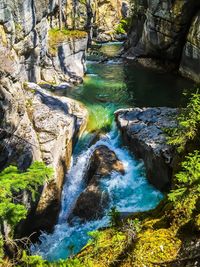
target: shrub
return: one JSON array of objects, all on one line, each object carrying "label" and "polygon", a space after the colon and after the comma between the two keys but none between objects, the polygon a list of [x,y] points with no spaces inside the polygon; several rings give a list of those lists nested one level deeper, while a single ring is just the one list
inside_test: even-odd
[{"label": "shrub", "polygon": [[[14,230],[15,227],[21,220],[26,218],[27,212],[25,205],[21,203],[22,195],[23,191],[28,191],[31,195],[33,200],[35,200],[37,192],[38,187],[42,185],[44,181],[50,178],[53,174],[53,170],[47,167],[44,163],[40,162],[35,162],[24,172],[20,171],[16,166],[10,166],[3,170],[0,174],[0,225],[3,225],[5,222],[11,226],[11,230]],[[0,233],[0,259],[1,261],[4,255],[3,249],[4,243],[4,238],[3,233]],[[11,238],[10,242],[16,243]]]},{"label": "shrub", "polygon": [[200,152],[198,151],[194,151],[194,153],[190,153],[186,158],[184,162],[183,161],[181,165],[182,167],[182,171],[175,175],[175,178],[176,186],[168,195],[169,200],[173,202],[174,208],[174,214],[177,220],[179,221],[183,219],[184,219],[184,223],[191,219],[193,212],[196,208],[196,206],[197,202],[200,197]]},{"label": "shrub", "polygon": [[116,207],[112,207],[108,214],[108,215],[110,218],[110,224],[112,227],[116,227],[120,226],[120,221],[121,223],[120,217],[120,213],[117,209]]},{"label": "shrub", "polygon": [[200,95],[197,89],[197,92],[192,94],[190,98],[189,102],[186,108],[181,110],[181,112],[177,119],[178,121],[178,127],[170,130],[169,129],[168,133],[170,137],[168,139],[168,143],[177,147],[178,152],[182,152],[184,149],[188,141],[194,140],[197,136],[200,126]]},{"label": "shrub", "polygon": [[122,19],[115,29],[115,32],[118,34],[126,34],[128,31],[130,24],[130,19]]},{"label": "shrub", "polygon": [[26,172],[22,172],[15,166],[10,166],[8,167],[0,173],[0,222],[7,221],[11,226],[15,226],[20,220],[25,218],[27,212],[25,206],[20,203],[20,199],[17,198],[18,194],[24,190],[28,191],[32,194],[32,199],[35,200],[36,195],[38,187],[43,184],[45,179],[49,179],[53,173],[52,169],[47,167],[44,163],[40,162],[34,162]]}]

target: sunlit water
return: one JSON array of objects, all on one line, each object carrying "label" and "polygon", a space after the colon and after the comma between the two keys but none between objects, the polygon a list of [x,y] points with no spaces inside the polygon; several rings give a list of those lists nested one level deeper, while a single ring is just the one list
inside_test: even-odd
[{"label": "sunlit water", "polygon": [[[66,95],[79,100],[86,105],[90,113],[90,117],[87,130],[77,144],[74,150],[73,157],[70,169],[66,175],[66,180],[62,194],[62,206],[58,222],[52,234],[43,233],[40,238],[41,243],[35,244],[32,248],[32,252],[41,255],[46,259],[53,261],[60,259],[64,259],[69,256],[73,246],[73,253],[77,253],[87,242],[89,238],[88,232],[101,227],[108,225],[109,222],[106,210],[105,215],[102,219],[82,224],[77,223],[71,226],[66,222],[75,204],[78,197],[85,187],[83,178],[88,166],[90,158],[95,148],[100,145],[105,145],[115,152],[117,156],[123,163],[125,170],[125,175],[114,172],[108,177],[101,182],[102,190],[106,190],[110,196],[110,207],[115,206],[120,212],[131,212],[147,210],[155,207],[162,198],[162,194],[150,185],[145,176],[145,170],[142,162],[135,159],[133,155],[125,148],[122,146],[120,136],[113,121],[113,112],[117,109],[122,107],[139,106],[176,106],[181,105],[182,93],[184,89],[192,87],[190,82],[174,75],[158,74],[130,64],[110,60],[106,64],[94,62],[88,62],[88,72],[83,84],[76,88],[66,91],[60,91],[56,94]],[[107,45],[102,47],[101,52],[110,56],[115,55],[120,46],[117,44],[111,46]],[[91,132],[101,130],[108,133],[98,141],[94,145],[90,146],[92,136]]]}]

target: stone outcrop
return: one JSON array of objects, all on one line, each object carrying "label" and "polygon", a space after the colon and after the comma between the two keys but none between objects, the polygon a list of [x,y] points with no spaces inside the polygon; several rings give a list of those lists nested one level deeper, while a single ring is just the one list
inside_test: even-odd
[{"label": "stone outcrop", "polygon": [[[200,2],[193,0],[189,0],[181,1],[177,0],[173,1],[159,1],[155,0],[151,1],[142,0],[142,1],[135,0],[134,2],[133,21],[128,40],[126,50],[126,57],[146,58],[148,63],[150,57],[159,65],[169,63],[168,67],[171,69],[175,68],[179,70],[179,64],[181,73],[193,79],[198,82],[200,82],[199,74],[200,70],[199,49],[200,49],[199,38],[199,18]],[[146,65],[145,60],[141,62]]]},{"label": "stone outcrop", "polygon": [[75,216],[79,217],[81,220],[85,221],[90,220],[94,220],[100,218],[104,215],[105,210],[109,204],[109,196],[107,192],[101,187],[101,180],[106,177],[110,175],[112,171],[120,172],[120,173],[124,174],[124,168],[122,162],[120,162],[115,153],[107,147],[102,145],[96,148],[90,160],[89,166],[88,170],[85,175],[85,180],[87,185],[85,190],[81,193],[77,201],[70,217],[70,221]]},{"label": "stone outcrop", "polygon": [[27,0],[23,1],[19,0],[0,1],[0,169],[10,164],[15,164],[21,169],[25,169],[35,160],[41,161],[42,160],[49,166],[53,167],[55,174],[52,181],[40,189],[42,194],[38,204],[34,205],[30,202],[29,197],[24,196],[24,201],[29,211],[36,212],[35,220],[30,223],[33,229],[44,229],[49,230],[54,224],[58,214],[60,202],[60,197],[64,176],[64,171],[69,167],[73,143],[85,127],[87,119],[87,110],[79,103],[67,98],[59,98],[48,93],[35,84],[31,84],[26,82],[41,82],[54,83],[67,82],[72,83],[76,81],[80,81],[84,74],[84,57],[87,46],[87,34],[82,35],[81,39],[69,38],[63,39],[63,35],[60,41],[54,42],[52,47],[51,36],[51,26],[56,27],[58,22],[58,1],[42,0]]},{"label": "stone outcrop", "polygon": [[124,109],[116,111],[115,115],[118,126],[121,132],[124,143],[129,146],[131,150],[138,159],[143,159],[146,169],[148,178],[151,183],[160,190],[164,191],[168,189],[170,185],[173,167],[174,152],[173,148],[166,143],[166,135],[164,129],[172,128],[176,126],[176,117],[178,112],[177,109],[161,107],[162,108],[142,108]]},{"label": "stone outcrop", "polygon": [[[6,1],[2,0],[0,4],[0,57],[1,61],[0,66],[0,70],[11,67],[9,61],[15,61],[15,71],[19,78],[23,81],[39,82],[44,81],[53,83],[57,83],[61,81],[67,81],[71,78],[77,78],[78,79],[84,75],[84,66],[83,64],[85,51],[87,47],[87,36],[81,40],[73,39],[66,36],[66,40],[57,44],[57,50],[55,54],[50,53],[50,48],[49,31],[52,26],[56,27],[57,20],[58,1],[48,1],[44,0],[40,1],[36,0],[31,1],[29,0],[22,1],[18,0],[11,1],[11,0]],[[2,63],[4,58],[7,60],[6,66]]]},{"label": "stone outcrop", "polygon": [[[58,214],[60,205],[60,199],[65,170],[69,167],[73,145],[76,139],[83,131],[87,121],[87,110],[77,101],[63,97],[54,96],[42,89],[38,85],[31,83],[25,83],[23,89],[19,86],[13,86],[5,77],[0,87],[1,96],[0,107],[4,115],[0,126],[4,135],[0,136],[1,149],[0,158],[1,167],[12,163],[17,165],[22,169],[27,168],[33,160],[43,161],[54,169],[54,176],[50,183],[45,185],[37,207],[34,221],[32,220],[30,224],[34,230],[39,228],[50,229],[54,224]],[[27,208],[30,209],[30,203],[27,203]]]}]

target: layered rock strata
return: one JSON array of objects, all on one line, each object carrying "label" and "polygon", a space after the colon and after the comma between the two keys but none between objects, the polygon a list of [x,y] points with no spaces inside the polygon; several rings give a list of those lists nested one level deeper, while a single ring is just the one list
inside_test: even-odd
[{"label": "layered rock strata", "polygon": [[170,186],[173,168],[174,151],[172,147],[167,144],[166,139],[166,135],[164,129],[172,128],[176,127],[176,116],[178,112],[177,109],[161,107],[162,108],[147,108],[139,109],[141,108],[125,109],[119,110],[115,113],[117,124],[121,132],[124,143],[129,147],[136,157],[143,160],[146,168],[148,180],[158,189],[163,191],[167,190]]},{"label": "layered rock strata", "polygon": [[83,63],[85,51],[87,47],[87,36],[81,40],[66,37],[66,41],[58,42],[55,54],[51,53],[49,34],[50,27],[56,27],[57,17],[58,1],[39,1],[35,0],[31,1],[27,0],[23,1],[17,0],[13,1],[7,0],[9,1],[2,1],[0,7],[0,57],[1,61],[0,66],[1,71],[11,67],[10,65],[14,65],[16,76],[18,73],[18,79],[25,81],[38,82],[43,81],[53,83],[57,83],[61,81],[67,81],[71,78],[79,78],[83,76],[84,72],[84,67]]},{"label": "layered rock strata", "polygon": [[10,164],[15,164],[21,169],[26,169],[34,160],[43,161],[54,169],[54,176],[52,180],[49,184],[44,185],[39,195],[39,203],[33,204],[30,200],[28,195],[24,193],[23,201],[26,205],[28,210],[37,214],[29,225],[34,229],[44,229],[49,230],[54,224],[58,214],[60,202],[60,197],[64,176],[64,172],[69,166],[73,144],[76,139],[85,127],[87,119],[87,110],[79,103],[67,98],[59,98],[48,93],[35,84],[30,84],[26,82],[44,82],[56,84],[64,81],[70,83],[81,80],[84,74],[84,57],[87,46],[87,33],[79,39],[66,37],[66,39],[56,40],[53,39],[53,47],[52,42],[51,27],[57,27],[58,19],[58,1],[19,0],[9,1],[2,0],[0,4],[0,170]]},{"label": "layered rock strata", "polygon": [[159,1],[155,0],[151,1],[139,1],[137,0],[133,2],[133,19],[132,26],[130,31],[126,54],[127,57],[147,58],[141,62],[145,65],[151,65],[154,63],[148,63],[150,58],[159,65],[165,66],[168,62],[168,68],[174,68],[179,69],[181,73],[199,83],[200,81],[200,67],[199,48],[200,50],[199,37],[200,21],[199,19],[200,3],[194,0],[188,0],[182,1],[178,0],[172,1]]},{"label": "layered rock strata", "polygon": [[130,4],[129,0],[112,0],[108,1],[96,0],[77,1],[71,0],[66,3],[65,15],[68,27],[72,29],[76,28],[77,29],[85,29],[89,31],[91,30],[91,34],[96,38],[96,40],[101,42],[110,41],[120,37],[115,34],[115,30],[120,23],[121,19],[129,17],[130,13]]},{"label": "layered rock strata", "polygon": [[[25,169],[30,165],[32,161],[44,161],[46,164],[54,169],[54,177],[48,184],[44,185],[40,199],[34,212],[34,218],[30,223],[32,230],[41,229],[50,229],[55,223],[59,210],[61,193],[64,177],[64,173],[69,166],[74,143],[83,130],[87,122],[87,110],[78,102],[68,98],[62,97],[57,97],[48,93],[35,84],[29,83],[24,84],[24,88],[9,86],[11,85],[6,83],[1,84],[1,88],[2,97],[0,105],[5,115],[1,123],[1,128],[4,133],[1,137],[1,146],[0,160],[1,166],[12,164],[17,164],[21,169]],[[30,203],[27,199],[25,202],[29,210],[32,208]]]}]

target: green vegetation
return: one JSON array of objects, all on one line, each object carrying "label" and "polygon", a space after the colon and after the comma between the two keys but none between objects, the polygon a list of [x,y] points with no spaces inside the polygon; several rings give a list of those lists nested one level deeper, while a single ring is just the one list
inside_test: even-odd
[{"label": "green vegetation", "polygon": [[[172,189],[171,191],[157,208],[151,211],[138,213],[130,216],[129,218],[122,220],[117,209],[113,207],[109,213],[110,219],[110,227],[102,230],[90,232],[91,239],[78,255],[72,258],[53,263],[49,263],[38,256],[29,256],[24,252],[17,266],[41,267],[39,266],[50,267],[103,267],[107,266],[134,267],[172,266],[173,263],[188,257],[195,259],[196,254],[183,254],[183,252],[188,240],[195,242],[196,233],[200,232],[200,208],[199,204],[200,196],[200,153],[196,148],[185,157],[181,164],[181,170],[174,175]],[[173,130],[173,134],[169,142],[177,147],[178,151],[188,151],[186,149],[188,142],[196,142],[199,131],[199,113],[200,95],[197,93],[192,95],[186,109],[181,112],[178,119],[178,127]],[[10,173],[17,173],[18,182],[20,175],[27,177],[28,173],[32,177],[31,167],[26,173],[21,173],[14,167],[10,167],[1,173],[0,177],[4,177],[4,184],[11,183],[7,176]],[[20,205],[20,209],[15,209],[16,213],[10,213],[10,223],[15,224],[26,215]],[[15,193],[27,187],[31,193],[35,184],[26,184],[26,178],[22,178],[25,182],[24,186],[19,186],[17,182],[13,185]],[[2,194],[3,198],[6,195],[12,204],[13,191],[9,185],[0,188],[0,192],[8,192]],[[37,176],[37,184],[44,175]],[[37,168],[37,163],[33,169]]]},{"label": "green vegetation", "polygon": [[51,263],[45,260],[43,260],[41,256],[29,256],[25,253],[27,252],[23,252],[23,255],[21,259],[18,263],[17,267],[54,267],[82,267],[81,262],[77,259],[75,259],[61,260],[57,262]]},{"label": "green vegetation", "polygon": [[197,90],[197,93],[193,93],[190,98],[189,102],[186,108],[182,110],[180,114],[177,119],[178,121],[178,127],[173,129],[168,132],[170,136],[168,140],[168,143],[177,147],[178,152],[182,152],[186,146],[187,142],[195,140],[198,136],[200,125],[200,95]]},{"label": "green vegetation", "polygon": [[[40,162],[35,162],[24,172],[20,171],[16,166],[10,166],[3,170],[0,174],[0,224],[2,227],[5,223],[11,227],[11,232],[13,232],[16,226],[21,220],[26,218],[27,210],[24,204],[22,204],[22,196],[24,191],[28,192],[32,197],[33,202],[36,199],[38,187],[43,185],[44,181],[50,179],[53,173],[52,169],[47,167],[44,163]],[[0,259],[4,258],[3,246],[5,241],[3,232],[1,232],[0,237]],[[12,238],[12,236],[9,237]]]},{"label": "green vegetation", "polygon": [[194,214],[193,213],[197,208],[197,202],[200,198],[200,151],[194,151],[194,153],[190,153],[182,164],[182,171],[175,175],[175,184],[176,182],[175,188],[170,192],[168,196],[169,200],[173,202],[174,211],[176,222],[180,227],[180,223],[185,223],[192,219]]},{"label": "green vegetation", "polygon": [[131,19],[129,18],[125,19],[122,19],[115,29],[115,32],[118,34],[126,34],[128,32],[130,25]]},{"label": "green vegetation", "polygon": [[117,207],[112,207],[109,213],[108,214],[109,218],[110,216],[110,223],[111,227],[115,227],[119,226],[120,222],[120,212],[115,208]]},{"label": "green vegetation", "polygon": [[[200,230],[200,208],[199,204],[200,196],[200,153],[197,149],[198,145],[199,124],[200,118],[200,96],[198,92],[192,95],[186,108],[181,111],[178,120],[178,126],[170,132],[171,136],[169,139],[169,143],[174,145],[182,155],[181,159],[184,159],[181,164],[181,169],[173,178],[172,190],[161,204],[154,210],[133,215],[128,219],[123,221],[119,221],[119,215],[116,209],[110,210],[111,224],[110,228],[95,233],[95,237],[94,241],[89,243],[77,257],[82,262],[83,266],[102,266],[139,267],[146,266],[150,267],[157,266],[172,266],[172,263],[177,262],[186,256],[183,252],[187,245],[188,240],[195,240],[196,232]],[[185,258],[190,257],[194,261],[196,255],[188,253]],[[188,144],[190,144],[189,154],[184,157],[186,153]]]},{"label": "green vegetation", "polygon": [[57,52],[57,49],[59,45],[60,44],[67,41],[72,38],[72,39],[76,39],[83,38],[87,36],[87,32],[83,31],[75,30],[70,30],[66,29],[60,30],[57,28],[53,28],[49,30],[48,35],[49,39],[48,41],[49,47],[49,51],[51,55],[56,56]]}]

